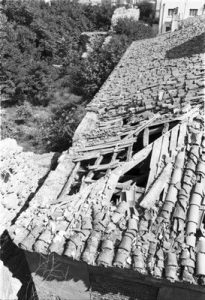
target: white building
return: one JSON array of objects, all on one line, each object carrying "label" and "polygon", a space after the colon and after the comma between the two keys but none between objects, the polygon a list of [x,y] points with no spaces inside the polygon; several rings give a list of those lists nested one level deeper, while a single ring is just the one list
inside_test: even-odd
[{"label": "white building", "polygon": [[159,17],[159,33],[163,33],[167,31],[173,30],[176,28],[178,20],[183,20],[189,17],[191,17],[204,14],[205,12],[205,0],[157,0],[156,5],[156,17]]},{"label": "white building", "polygon": [[[89,5],[87,4],[96,5],[101,5],[102,4],[102,0],[78,0],[78,3],[83,4]],[[76,2],[74,0],[71,1]]]},{"label": "white building", "polygon": [[[100,5],[107,5],[116,6],[131,5],[135,5],[137,1],[138,0],[78,0],[79,3],[83,4]],[[50,0],[46,0],[48,1]]]}]

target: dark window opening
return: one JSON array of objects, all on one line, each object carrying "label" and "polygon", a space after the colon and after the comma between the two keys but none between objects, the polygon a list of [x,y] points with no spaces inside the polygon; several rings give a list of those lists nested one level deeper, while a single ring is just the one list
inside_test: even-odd
[{"label": "dark window opening", "polygon": [[173,16],[175,13],[175,9],[168,9],[168,16]]},{"label": "dark window opening", "polygon": [[189,15],[192,16],[197,16],[198,14],[198,9],[190,9],[189,11]]},{"label": "dark window opening", "polygon": [[171,31],[171,27],[170,26],[166,26],[166,32]]}]

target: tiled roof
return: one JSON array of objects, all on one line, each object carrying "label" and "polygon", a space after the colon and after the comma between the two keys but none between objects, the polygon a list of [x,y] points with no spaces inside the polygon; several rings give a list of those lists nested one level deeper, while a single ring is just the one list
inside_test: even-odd
[{"label": "tiled roof", "polygon": [[105,84],[88,107],[88,112],[75,133],[73,146],[61,155],[55,169],[50,171],[43,184],[36,191],[25,210],[19,216],[9,230],[10,235],[15,243],[21,248],[45,254],[53,252],[86,262],[91,265],[104,266],[130,269],[159,278],[166,278],[172,281],[181,280],[196,284],[205,284],[204,258],[205,254],[204,202],[205,172],[205,143],[203,109],[204,67],[202,58],[204,21],[200,18],[193,22],[193,26],[149,40],[133,43]]},{"label": "tiled roof", "polygon": [[[205,17],[195,18],[191,26],[183,28],[177,31],[159,36],[155,38],[133,42],[126,52],[113,72],[86,109],[93,113],[87,116],[89,119],[92,114],[93,122],[92,131],[83,124],[75,134],[74,141],[77,140],[76,144],[82,143],[82,137],[85,137],[84,144],[91,145],[98,140],[108,140],[121,135],[125,132],[137,127],[140,122],[149,118],[152,113],[160,112],[161,120],[177,118],[195,104],[203,103],[204,75],[204,38]],[[78,137],[81,136],[80,143]]]},{"label": "tiled roof", "polygon": [[[75,194],[62,193],[51,200],[50,194],[56,193],[55,189],[49,194],[44,194],[44,201],[37,196],[27,210],[22,213],[10,231],[12,238],[21,248],[46,254],[53,252],[87,262],[88,264],[133,269],[144,274],[151,274],[155,277],[160,278],[164,277],[172,281],[179,280],[204,284],[205,272],[204,268],[205,242],[204,214],[205,170],[205,139],[203,118],[198,115],[193,122],[183,122],[175,126],[153,142],[134,155],[130,161],[125,161],[112,170],[111,169],[100,179],[88,183],[84,182]],[[145,189],[140,186],[140,172],[146,168],[150,169]],[[49,187],[49,181],[45,183],[45,188]],[[77,174],[74,170],[71,176]]]}]

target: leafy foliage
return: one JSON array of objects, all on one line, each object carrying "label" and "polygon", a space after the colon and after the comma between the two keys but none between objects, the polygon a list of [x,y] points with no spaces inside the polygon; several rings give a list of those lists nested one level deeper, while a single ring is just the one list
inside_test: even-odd
[{"label": "leafy foliage", "polygon": [[[41,151],[58,151],[65,150],[71,144],[72,136],[84,113],[85,104],[91,99],[105,81],[120,59],[122,55],[132,41],[138,39],[151,37],[151,28],[142,23],[131,20],[122,20],[117,24],[116,31],[100,48],[95,49],[93,53],[85,59],[82,58],[82,51],[79,45],[81,33],[85,31],[108,31],[110,27],[113,8],[109,7],[84,5],[79,4],[75,1],[64,0],[52,1],[50,6],[43,1],[23,0],[3,0],[3,7],[7,20],[3,29],[6,37],[0,46],[1,64],[1,74],[4,74],[6,85],[3,92],[10,97],[13,107],[8,107],[15,118],[24,119],[23,125],[12,123],[11,118],[5,120],[4,136],[12,136],[25,142],[30,141]],[[16,113],[12,112],[15,108]],[[13,127],[17,126],[14,131]]]},{"label": "leafy foliage", "polygon": [[152,22],[154,18],[155,12],[155,8],[152,2],[151,4],[150,2],[145,0],[145,1],[140,2],[138,5],[138,6],[140,10],[140,20],[150,23],[152,23]]},{"label": "leafy foliage", "polygon": [[144,23],[141,21],[137,21],[132,18],[120,18],[114,28],[115,32],[118,34],[122,34],[126,35],[132,40],[138,40],[152,37],[153,36],[152,29],[149,25]]},{"label": "leafy foliage", "polygon": [[43,143],[46,150],[49,151],[62,151],[67,149],[71,146],[72,138],[76,128],[82,119],[85,113],[84,105],[80,105],[69,103],[69,104],[53,109],[53,115],[49,118],[41,125],[40,130],[40,143]]},{"label": "leafy foliage", "polygon": [[94,24],[95,28],[95,30],[106,31],[110,29],[111,19],[112,16],[115,9],[115,8],[108,5],[104,6],[95,5],[97,6],[89,5],[85,5],[84,8],[84,13],[87,18]]},{"label": "leafy foliage", "polygon": [[105,81],[116,65],[129,45],[135,40],[153,37],[152,28],[148,25],[128,18],[120,19],[114,29],[116,33],[111,36],[110,40],[106,43],[100,48],[94,50],[90,56],[86,59],[81,61],[81,63],[76,67],[75,65],[72,70],[71,87],[73,92],[82,96],[89,100],[91,99]]},{"label": "leafy foliage", "polygon": [[129,43],[129,39],[124,35],[114,35],[108,43],[101,48],[95,50],[87,59],[81,60],[81,64],[76,68],[76,67],[72,69],[72,74],[71,83],[72,91],[77,94],[82,95],[86,99],[90,100],[99,89],[105,81],[111,72],[119,61],[122,55],[126,49]]}]

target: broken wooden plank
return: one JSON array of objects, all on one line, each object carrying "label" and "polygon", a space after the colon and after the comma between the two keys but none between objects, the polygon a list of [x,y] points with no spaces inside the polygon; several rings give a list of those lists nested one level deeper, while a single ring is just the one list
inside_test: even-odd
[{"label": "broken wooden plank", "polygon": [[177,142],[178,136],[179,125],[180,126],[179,124],[177,125],[176,126],[172,128],[170,136],[169,151],[170,154],[172,155],[174,151],[176,151]]},{"label": "broken wooden plank", "polygon": [[118,152],[114,152],[111,159],[110,163],[113,163],[115,161],[118,154]]},{"label": "broken wooden plank", "polygon": [[156,140],[153,145],[152,154],[150,164],[150,170],[148,179],[146,187],[146,191],[147,190],[152,182],[153,182],[156,175],[157,168],[157,164],[159,160],[160,152],[161,150],[162,138],[160,138]]},{"label": "broken wooden plank", "polygon": [[120,146],[121,147],[125,147],[129,145],[134,142],[135,142],[136,138],[130,138],[125,140],[123,139],[118,141],[107,143],[105,142],[101,144],[97,145],[96,145],[85,147],[79,150],[79,152],[83,152],[92,151],[100,150],[108,148],[116,147]]},{"label": "broken wooden plank", "polygon": [[158,200],[160,195],[168,181],[171,175],[172,169],[172,163],[170,162],[165,166],[160,175],[156,179],[151,187],[148,191],[143,198],[143,199],[140,204],[140,206],[146,209],[149,209],[154,206],[155,202]]},{"label": "broken wooden plank", "polygon": [[156,176],[159,174],[164,166],[165,158],[168,154],[169,140],[170,136],[170,132],[168,132],[162,136],[162,141],[160,153],[159,160],[158,160]]},{"label": "broken wooden plank", "polygon": [[149,129],[150,128],[146,127],[143,132],[143,147],[146,147],[149,143]]},{"label": "broken wooden plank", "polygon": [[132,137],[130,136],[137,135],[144,129],[154,122],[158,117],[159,119],[159,114],[155,114],[152,118],[147,121],[146,121],[140,126],[138,126],[134,132],[128,134],[123,140],[127,140],[128,139]]},{"label": "broken wooden plank", "polygon": [[169,122],[165,122],[163,127],[162,134],[166,134],[164,133],[168,132],[169,128]]},{"label": "broken wooden plank", "polygon": [[[103,190],[102,197],[105,202],[110,202],[111,199],[113,194],[114,193],[120,177],[126,173],[142,161],[148,156],[151,151],[152,147],[151,143],[150,145],[140,151],[134,155],[132,160],[129,162],[121,163],[123,164],[112,171],[111,170],[109,175],[107,171],[107,176],[109,176],[108,180],[105,186],[105,189]],[[101,189],[102,191],[102,186]]]},{"label": "broken wooden plank", "polygon": [[80,166],[80,162],[77,162],[69,178],[68,179],[68,180],[64,186],[59,196],[58,195],[58,200],[59,200],[64,196],[69,194],[70,190],[70,189],[77,174],[79,170]]},{"label": "broken wooden plank", "polygon": [[103,160],[103,156],[101,154],[96,160],[94,166],[98,167],[102,161]]},{"label": "broken wooden plank", "polygon": [[177,147],[181,147],[183,146],[185,142],[185,138],[187,131],[187,123],[184,122],[180,125],[178,138],[177,143]]},{"label": "broken wooden plank", "polygon": [[[93,178],[94,174],[95,173],[91,170],[83,180],[84,181],[88,181],[88,180]],[[97,167],[98,167],[103,159],[103,157],[101,154],[96,160],[94,166]]]},{"label": "broken wooden plank", "polygon": [[115,190],[120,177],[120,174],[114,170],[110,175],[103,191],[102,195],[104,202],[108,203],[109,204],[113,194]]},{"label": "broken wooden plank", "polygon": [[145,148],[136,153],[133,157],[131,161],[127,162],[126,162],[117,168],[116,167],[115,171],[120,173],[120,177],[121,176],[126,173],[133,168],[138,164],[143,161],[143,160],[147,158],[147,157],[150,153],[152,149],[152,143]]},{"label": "broken wooden plank", "polygon": [[78,162],[86,160],[95,159],[93,158],[97,158],[101,155],[100,154],[99,152],[91,152],[93,153],[89,153],[87,154],[85,153],[84,155],[80,155],[76,156],[73,160],[73,162]]},{"label": "broken wooden plank", "polygon": [[114,162],[106,164],[95,166],[97,165],[89,166],[88,169],[91,170],[97,171],[111,169],[116,168],[119,164],[119,160],[115,160]]},{"label": "broken wooden plank", "polygon": [[127,161],[130,161],[132,157],[132,154],[133,144],[128,147],[127,156]]}]

